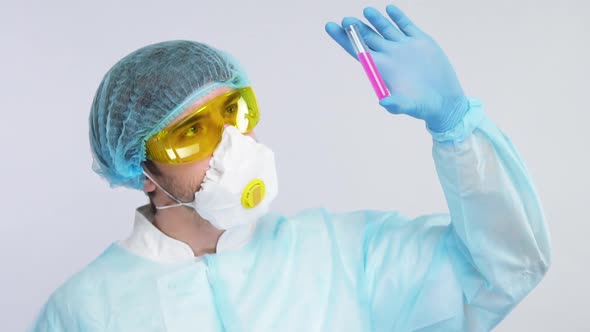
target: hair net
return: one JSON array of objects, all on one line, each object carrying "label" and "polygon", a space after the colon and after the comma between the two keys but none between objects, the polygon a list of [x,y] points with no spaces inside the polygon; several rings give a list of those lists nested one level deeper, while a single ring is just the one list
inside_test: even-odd
[{"label": "hair net", "polygon": [[240,88],[248,85],[247,76],[237,61],[228,54],[204,44],[191,41],[169,41],[146,46],[128,55],[114,65],[103,78],[94,98],[89,118],[91,150],[94,158],[93,169],[113,186],[124,186],[139,189],[143,186],[142,163],[146,158],[145,141],[167,125],[184,110],[186,106],[216,88],[222,86]]}]

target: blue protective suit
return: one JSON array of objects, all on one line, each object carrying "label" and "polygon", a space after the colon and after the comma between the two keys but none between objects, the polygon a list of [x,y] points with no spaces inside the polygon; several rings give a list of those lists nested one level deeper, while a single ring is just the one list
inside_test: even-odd
[{"label": "blue protective suit", "polygon": [[146,255],[137,254],[119,243],[113,244],[97,259],[68,281],[51,296],[34,325],[33,331],[374,331],[487,331],[499,323],[538,283],[547,269],[551,258],[549,238],[541,206],[525,164],[509,140],[484,114],[479,104],[472,100],[471,109],[461,123],[452,130],[441,133],[431,132],[434,138],[433,154],[438,174],[448,203],[450,214],[426,215],[412,220],[396,212],[364,211],[334,214],[322,209],[307,210],[293,217],[270,214],[259,221],[249,241],[239,248],[201,257],[191,257],[179,252],[163,260],[157,258],[163,242],[144,248]]}]

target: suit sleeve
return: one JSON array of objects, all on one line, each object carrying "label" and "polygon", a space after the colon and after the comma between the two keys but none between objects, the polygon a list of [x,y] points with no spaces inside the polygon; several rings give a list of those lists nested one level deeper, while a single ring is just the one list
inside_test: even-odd
[{"label": "suit sleeve", "polygon": [[501,321],[540,281],[550,265],[551,255],[550,240],[542,208],[527,167],[511,142],[484,114],[481,103],[471,99],[469,112],[460,124],[448,132],[433,133],[433,156],[437,173],[445,195],[449,211],[448,215],[428,215],[406,222],[393,222],[386,217],[373,218],[366,226],[364,250],[367,292],[374,328],[378,330],[413,331],[489,331]]}]

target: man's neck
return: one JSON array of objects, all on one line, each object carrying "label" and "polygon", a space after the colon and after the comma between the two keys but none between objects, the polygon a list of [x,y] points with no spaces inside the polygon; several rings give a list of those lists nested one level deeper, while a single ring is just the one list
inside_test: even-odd
[{"label": "man's neck", "polygon": [[204,254],[208,254],[215,253],[218,241],[221,235],[224,231],[216,228],[192,209],[182,206],[173,208],[158,210],[154,216],[154,226],[168,236],[185,243],[190,246],[195,256],[200,256]]}]

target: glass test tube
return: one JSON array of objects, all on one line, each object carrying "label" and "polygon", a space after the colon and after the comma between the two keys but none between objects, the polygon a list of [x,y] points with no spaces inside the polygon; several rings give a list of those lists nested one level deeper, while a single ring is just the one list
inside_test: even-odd
[{"label": "glass test tube", "polygon": [[375,64],[367,46],[361,37],[358,28],[354,23],[344,28],[355,50],[359,61],[360,61],[365,72],[370,81],[373,88],[379,100],[391,95],[383,80]]}]

